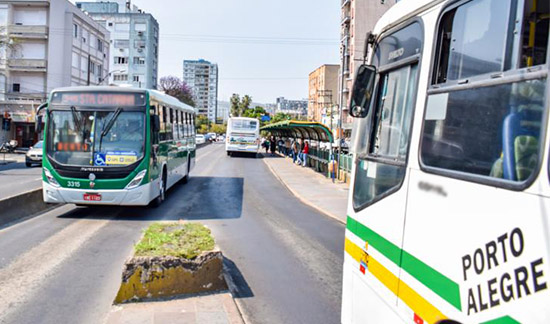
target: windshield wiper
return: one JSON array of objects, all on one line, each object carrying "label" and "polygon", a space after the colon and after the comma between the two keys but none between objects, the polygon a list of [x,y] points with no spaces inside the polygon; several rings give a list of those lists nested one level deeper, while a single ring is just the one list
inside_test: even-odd
[{"label": "windshield wiper", "polygon": [[79,117],[75,106],[71,106],[71,110],[74,123],[75,123],[75,127],[78,132],[81,133],[81,122]]},{"label": "windshield wiper", "polygon": [[116,120],[122,111],[122,108],[118,107],[114,114],[105,125],[100,135],[99,144],[99,152],[101,152],[102,143],[103,139],[109,132],[113,126]]}]

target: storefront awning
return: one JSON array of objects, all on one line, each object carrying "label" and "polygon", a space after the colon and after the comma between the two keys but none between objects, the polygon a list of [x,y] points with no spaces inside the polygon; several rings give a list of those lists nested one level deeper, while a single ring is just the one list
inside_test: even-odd
[{"label": "storefront awning", "polygon": [[267,131],[276,136],[297,138],[325,142],[333,142],[333,135],[330,129],[323,124],[315,122],[299,121],[289,120],[267,125],[261,128],[262,131]]}]

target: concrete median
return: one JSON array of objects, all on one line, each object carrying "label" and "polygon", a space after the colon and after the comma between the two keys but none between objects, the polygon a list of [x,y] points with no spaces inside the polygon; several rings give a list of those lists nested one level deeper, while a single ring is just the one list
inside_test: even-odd
[{"label": "concrete median", "polygon": [[47,204],[43,202],[42,188],[40,188],[0,200],[0,227],[36,214],[43,212],[56,206],[56,205]]}]

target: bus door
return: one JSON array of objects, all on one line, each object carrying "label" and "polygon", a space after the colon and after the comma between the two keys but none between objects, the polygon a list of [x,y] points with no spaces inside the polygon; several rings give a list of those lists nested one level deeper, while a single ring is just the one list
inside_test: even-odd
[{"label": "bus door", "polygon": [[[369,124],[355,131],[365,132],[362,139],[367,139],[359,150],[355,168],[355,176],[353,188],[353,206],[355,213],[348,218],[346,245],[346,252],[356,260],[358,267],[353,271],[345,270],[344,287],[344,297],[351,296],[351,303],[344,300],[344,307],[352,307],[351,311],[344,310],[345,314],[353,314],[352,322],[360,323],[373,322],[386,322],[388,318],[376,319],[378,305],[369,297],[371,288],[390,306],[395,308],[398,293],[401,252],[407,195],[407,161],[414,104],[417,90],[419,58],[422,47],[422,29],[420,24],[415,22],[385,36],[378,44],[373,61],[378,71],[374,97],[370,106],[370,113],[364,121]],[[349,272],[353,273],[352,278],[347,277]]]},{"label": "bus door", "polygon": [[[433,73],[427,95],[423,122],[415,125],[422,128],[419,154],[421,169],[411,171],[404,238],[399,306],[416,323],[432,323],[446,317],[464,323],[550,323],[549,298],[548,221],[549,211],[547,165],[542,165],[547,114],[548,106],[547,59],[549,20],[539,19],[533,28],[531,22],[533,1],[491,0],[473,0],[459,3],[443,11],[438,29],[436,56],[431,69]],[[548,17],[548,1],[544,7]]]}]

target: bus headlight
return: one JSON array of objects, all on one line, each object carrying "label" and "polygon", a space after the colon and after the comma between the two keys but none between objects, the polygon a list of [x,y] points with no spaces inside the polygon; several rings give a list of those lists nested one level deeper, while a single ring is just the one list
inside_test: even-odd
[{"label": "bus headlight", "polygon": [[125,189],[133,189],[139,186],[144,178],[146,174],[147,170],[142,170],[142,171],[138,173],[134,179],[127,185]]},{"label": "bus headlight", "polygon": [[44,173],[48,181],[52,186],[56,187],[60,187],[60,185],[56,179],[53,176],[49,170],[50,169],[44,168],[43,167]]}]

